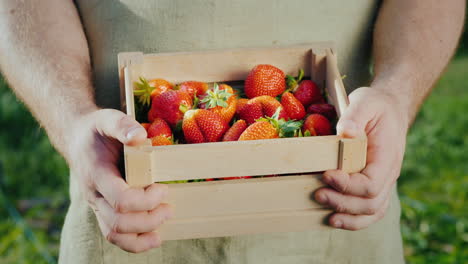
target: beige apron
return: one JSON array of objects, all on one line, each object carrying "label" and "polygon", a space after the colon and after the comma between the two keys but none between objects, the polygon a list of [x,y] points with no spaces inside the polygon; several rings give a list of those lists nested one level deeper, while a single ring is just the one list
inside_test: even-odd
[{"label": "beige apron", "polygon": [[[369,76],[370,43],[378,2],[370,0],[343,1],[335,0],[282,1],[278,0],[244,0],[238,1],[216,0],[76,0],[86,32],[92,56],[97,101],[100,106],[119,108],[119,93],[117,71],[117,53],[124,51],[166,52],[283,45],[329,40],[335,41],[339,56],[340,70],[346,75],[345,84],[349,89],[368,84]],[[166,241],[161,248],[140,254],[128,254],[106,241],[101,235],[94,215],[82,197],[72,175],[70,184],[71,202],[62,233],[60,263],[102,263],[109,264],[132,263],[317,263],[404,263],[399,223],[400,207],[396,191],[392,195],[392,202],[385,218],[367,229],[355,232],[340,230],[269,234],[194,240]]]}]

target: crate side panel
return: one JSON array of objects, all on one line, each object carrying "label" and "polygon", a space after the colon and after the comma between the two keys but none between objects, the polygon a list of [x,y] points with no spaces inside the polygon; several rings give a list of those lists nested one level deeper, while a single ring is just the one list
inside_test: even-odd
[{"label": "crate side panel", "polygon": [[346,108],[350,104],[344,86],[341,75],[338,68],[336,56],[330,48],[326,52],[326,88],[328,92],[329,99],[335,107],[339,118],[343,114]]},{"label": "crate side panel", "polygon": [[326,229],[332,228],[324,224],[324,220],[332,212],[328,210],[306,210],[304,211],[285,211],[273,213],[253,214],[219,217],[206,217],[169,221],[161,226],[158,232],[163,240],[173,240],[218,237],[277,232],[296,232],[309,230]]},{"label": "crate side panel", "polygon": [[190,80],[195,80],[207,82],[217,82],[224,81],[245,80],[250,70],[257,64],[271,64],[283,70],[285,74],[296,75],[299,69],[303,68],[307,74],[310,72],[310,63],[312,55],[310,45],[302,45],[300,46],[284,47],[253,49],[236,49],[232,50],[183,53],[155,54],[145,55],[143,65],[140,74],[147,78],[164,78],[174,83]]},{"label": "crate side panel", "polygon": [[143,151],[139,149],[134,147],[124,146],[125,177],[127,182],[129,186],[134,187],[144,187],[149,185],[154,182],[151,171],[151,152]]},{"label": "crate side panel", "polygon": [[296,138],[229,142],[167,146],[163,146],[151,148],[153,152],[152,158],[153,166],[153,180],[158,181],[166,181],[196,179],[217,178],[240,176],[248,176],[293,173],[308,173],[338,168],[339,136],[323,136],[319,137]]},{"label": "crate side panel", "polygon": [[320,175],[317,174],[313,175],[288,176],[276,177],[269,177],[254,179],[245,179],[209,182],[204,182],[197,184],[190,183],[184,184],[169,184],[169,194],[165,202],[175,206],[175,211],[174,219],[228,215],[253,213],[274,212],[286,210],[301,210],[322,208],[324,207],[313,200],[313,192],[320,187],[324,185],[319,179]]}]

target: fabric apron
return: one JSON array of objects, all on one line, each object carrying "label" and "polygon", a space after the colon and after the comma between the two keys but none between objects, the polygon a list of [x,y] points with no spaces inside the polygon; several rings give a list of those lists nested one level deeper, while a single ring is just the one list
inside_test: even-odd
[{"label": "fabric apron", "polygon": [[[117,52],[140,51],[147,53],[203,50],[248,47],[265,47],[279,45],[298,44],[316,41],[335,41],[341,73],[346,74],[345,85],[349,91],[360,86],[368,85],[370,79],[369,66],[373,26],[379,2],[368,0],[342,1],[334,0],[283,1],[277,0],[242,0],[238,1],[218,0],[75,0],[81,16],[90,48],[95,82],[96,101],[101,107],[120,108],[117,62]],[[333,230],[267,234],[217,238],[173,241],[164,242],[161,248],[138,254],[128,253],[109,243],[102,236],[93,213],[86,203],[79,190],[72,172],[70,184],[71,204],[63,227],[59,262],[68,264],[81,263],[115,264],[126,263],[320,263],[404,263],[399,221],[400,217],[400,206],[396,190],[393,191],[390,207],[384,219],[364,230],[358,231]]]}]

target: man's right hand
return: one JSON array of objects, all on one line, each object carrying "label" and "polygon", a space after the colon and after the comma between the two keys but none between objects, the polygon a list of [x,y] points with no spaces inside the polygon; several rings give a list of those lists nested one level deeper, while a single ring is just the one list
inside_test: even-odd
[{"label": "man's right hand", "polygon": [[68,142],[68,159],[72,175],[77,176],[80,189],[86,198],[90,206],[94,211],[101,230],[106,239],[124,250],[135,253],[142,252],[161,245],[161,241],[157,233],[152,232],[167,219],[171,217],[172,213],[170,206],[161,202],[168,192],[167,184],[153,184],[144,188],[130,188],[120,175],[117,165],[123,144],[128,145],[139,145],[146,139],[146,131],[140,124],[120,111],[108,109],[103,109],[92,112],[75,121],[72,130],[72,134]]}]

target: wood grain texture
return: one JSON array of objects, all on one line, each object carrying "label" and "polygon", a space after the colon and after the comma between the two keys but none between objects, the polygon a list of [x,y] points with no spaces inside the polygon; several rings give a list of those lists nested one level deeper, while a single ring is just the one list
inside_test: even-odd
[{"label": "wood grain texture", "polygon": [[276,232],[296,232],[309,230],[326,229],[332,228],[324,224],[324,220],[332,212],[329,210],[320,210],[295,210],[267,213],[232,215],[213,217],[204,217],[174,220],[170,220],[166,223],[162,225],[158,232],[163,240],[173,240],[230,236]]},{"label": "wood grain texture", "polygon": [[326,81],[329,100],[335,107],[339,118],[343,114],[349,104],[349,101],[343,84],[342,77],[338,69],[336,56],[331,49],[326,49]]},{"label": "wood grain texture", "polygon": [[367,150],[367,138],[363,137],[364,138],[344,139],[340,139],[340,144],[339,161],[338,168],[349,173],[359,172],[366,166]]},{"label": "wood grain texture", "polygon": [[131,65],[137,74],[146,78],[163,78],[169,81],[176,83],[189,80],[195,80],[207,82],[216,82],[245,80],[248,74],[253,67],[259,64],[271,64],[283,70],[285,74],[296,75],[299,69],[303,68],[307,76],[310,76],[311,67],[312,49],[322,51],[331,44],[327,42],[319,43],[280,47],[262,48],[238,49],[197,52],[187,52],[152,54],[148,54],[144,55],[143,63]]},{"label": "wood grain texture", "polygon": [[318,188],[325,185],[320,180],[321,175],[317,174],[258,178],[190,183],[169,184],[169,194],[164,202],[176,205],[175,212],[173,219],[179,219],[197,217],[206,217],[239,214],[259,213],[285,211],[292,210],[303,210],[324,208],[313,200],[313,192]]},{"label": "wood grain texture", "polygon": [[[155,182],[165,181],[180,180],[262,175],[294,173],[307,173],[332,169],[336,169],[338,165],[339,137],[335,136],[277,139],[236,142],[224,142],[169,146],[161,146],[151,153],[151,173]],[[154,147],[143,147],[147,150],[154,150]]]}]

